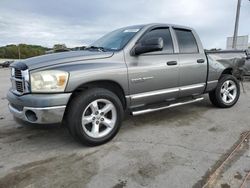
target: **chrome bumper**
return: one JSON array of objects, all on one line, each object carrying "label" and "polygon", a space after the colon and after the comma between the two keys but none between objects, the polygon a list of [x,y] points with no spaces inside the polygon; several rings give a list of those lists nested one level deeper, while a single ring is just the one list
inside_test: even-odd
[{"label": "chrome bumper", "polygon": [[58,123],[62,122],[62,121],[66,107],[67,106],[63,106],[45,107],[39,108],[27,107],[23,107],[23,109],[21,111],[9,104],[9,109],[12,114],[17,118],[31,123],[44,124],[49,124]]}]

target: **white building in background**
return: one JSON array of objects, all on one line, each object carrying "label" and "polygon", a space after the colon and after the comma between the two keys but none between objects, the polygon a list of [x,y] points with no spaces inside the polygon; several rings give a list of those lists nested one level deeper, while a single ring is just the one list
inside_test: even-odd
[{"label": "white building in background", "polygon": [[[237,38],[236,49],[243,50],[244,50],[248,49],[249,45],[249,36],[247,35],[243,36],[238,36]],[[229,50],[233,49],[232,47],[233,41],[233,37],[227,37],[227,42],[226,49]]]}]

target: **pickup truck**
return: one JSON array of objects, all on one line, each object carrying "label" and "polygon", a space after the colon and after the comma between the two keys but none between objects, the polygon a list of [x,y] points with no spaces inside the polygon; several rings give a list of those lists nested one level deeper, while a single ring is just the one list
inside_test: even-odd
[{"label": "pickup truck", "polygon": [[112,139],[118,133],[124,114],[138,115],[200,101],[203,99],[203,95],[208,93],[211,101],[216,106],[222,108],[229,108],[236,104],[240,96],[239,75],[239,68],[245,61],[246,56],[244,52],[205,52],[198,35],[192,28],[182,26],[166,24],[148,24],[125,27],[114,31],[107,34],[82,51],[66,52],[40,56],[11,64],[11,78],[12,86],[7,95],[10,112],[18,119],[32,123],[45,124],[62,123],[67,126],[72,136],[84,144],[91,145],[100,145]]}]

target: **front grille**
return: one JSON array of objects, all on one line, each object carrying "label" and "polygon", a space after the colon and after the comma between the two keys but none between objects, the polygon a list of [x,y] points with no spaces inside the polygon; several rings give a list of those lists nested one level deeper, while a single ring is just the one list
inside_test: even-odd
[{"label": "front grille", "polygon": [[22,74],[21,70],[19,70],[15,69],[15,73],[13,74],[15,74],[15,78],[22,79]]},{"label": "front grille", "polygon": [[29,73],[28,75],[28,70],[21,70],[14,68],[13,67],[11,71],[12,73],[11,77],[12,83],[12,91],[15,93],[20,94],[18,95],[23,94],[28,92],[28,87],[29,83],[28,85],[29,79],[28,77]]},{"label": "front grille", "polygon": [[21,93],[23,93],[23,82],[21,81],[15,81],[16,85],[16,90]]}]

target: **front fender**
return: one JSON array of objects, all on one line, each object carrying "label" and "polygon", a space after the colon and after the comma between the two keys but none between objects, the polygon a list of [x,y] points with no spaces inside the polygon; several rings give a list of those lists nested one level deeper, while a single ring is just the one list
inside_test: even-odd
[{"label": "front fender", "polygon": [[106,59],[104,63],[103,59],[102,61],[96,62],[84,62],[84,64],[79,63],[71,65],[67,65],[67,67],[63,67],[64,70],[68,71],[70,75],[69,78],[66,88],[65,92],[72,92],[77,88],[82,85],[89,82],[98,81],[111,81],[115,82],[121,86],[126,96],[128,93],[128,89],[127,68],[124,62],[108,62]]}]

